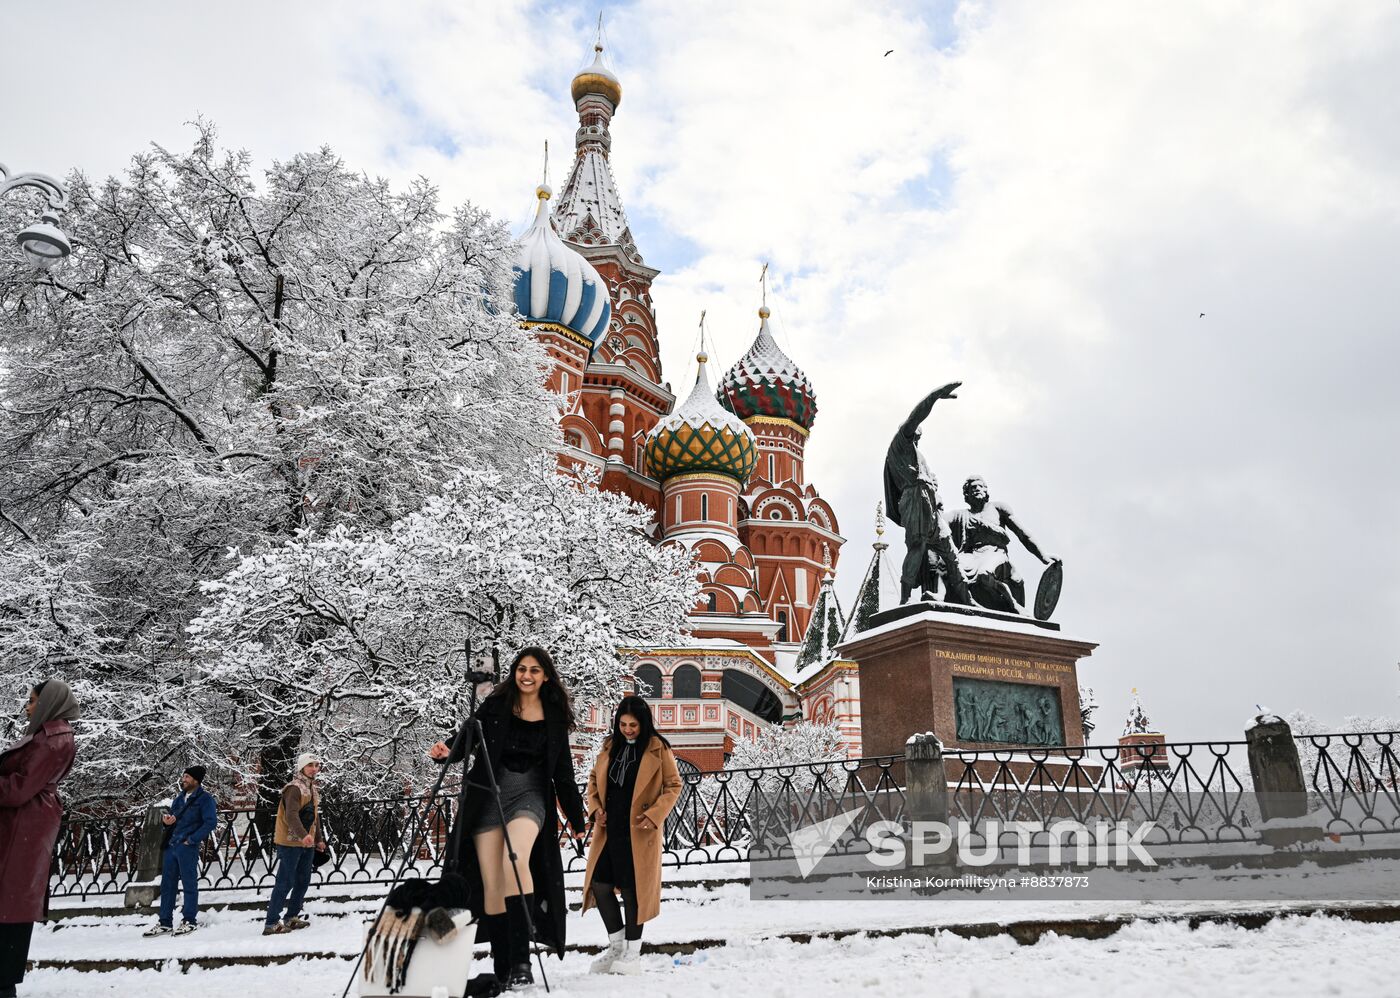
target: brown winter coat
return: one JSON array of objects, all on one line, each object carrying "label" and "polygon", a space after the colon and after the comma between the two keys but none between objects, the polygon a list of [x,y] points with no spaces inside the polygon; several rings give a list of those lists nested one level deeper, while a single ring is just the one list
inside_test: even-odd
[{"label": "brown winter coat", "polygon": [[[310,780],[299,774],[283,787],[276,816],[274,831],[274,844],[280,846],[304,847],[304,837],[309,834],[318,842],[320,841],[319,788]],[[303,825],[299,813],[309,805],[312,809],[312,819],[309,826]]]},{"label": "brown winter coat", "polygon": [[0,754],[0,886],[0,923],[24,923],[44,920],[47,890],[54,847],[60,828],[62,809],[56,787],[74,765],[75,743],[69,722],[56,718],[45,723],[32,735],[24,737]]},{"label": "brown winter coat", "polygon": [[[674,754],[658,737],[652,737],[639,763],[631,804],[630,822],[632,854],[636,886],[638,925],[659,915],[664,827],[665,821],[680,796],[682,785]],[[590,816],[605,811],[611,738],[605,741],[590,774],[586,796],[586,806]],[[591,887],[594,870],[607,841],[607,828],[594,824],[583,889],[583,912],[593,906]],[[638,827],[637,820],[643,814],[650,820],[653,828]]]}]

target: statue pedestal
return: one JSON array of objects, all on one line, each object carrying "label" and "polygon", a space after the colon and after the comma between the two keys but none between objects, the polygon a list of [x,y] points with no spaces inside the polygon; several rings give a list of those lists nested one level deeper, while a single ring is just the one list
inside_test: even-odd
[{"label": "statue pedestal", "polygon": [[870,627],[839,647],[839,655],[859,663],[863,749],[866,756],[902,754],[910,734],[931,731],[949,748],[981,749],[1083,744],[1076,663],[1098,645],[1058,635],[1058,626],[1007,614],[969,613],[966,608],[934,603],[908,604],[873,615]]}]

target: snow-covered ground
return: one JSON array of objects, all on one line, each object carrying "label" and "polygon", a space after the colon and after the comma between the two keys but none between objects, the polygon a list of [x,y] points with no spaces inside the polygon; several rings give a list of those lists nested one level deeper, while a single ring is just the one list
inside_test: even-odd
[{"label": "snow-covered ground", "polygon": [[[1098,942],[1049,936],[1033,946],[1020,946],[1007,936],[968,940],[951,934],[872,938],[864,935],[800,944],[756,934],[686,957],[644,956],[641,980],[587,975],[589,956],[573,953],[547,966],[556,995],[611,995],[623,992],[676,996],[762,994],[802,998],[894,993],[1027,998],[1121,994],[1191,996],[1395,995],[1394,953],[1400,944],[1400,925],[1363,923],[1320,916],[1284,917],[1255,930],[1211,923],[1194,930],[1183,923],[1136,923]],[[30,974],[21,993],[27,996],[117,995],[144,998],[249,998],[289,991],[303,998],[340,995],[350,968],[340,959],[301,959],[281,966],[211,970],[121,971],[103,974],[42,970]],[[205,951],[215,935],[211,930],[181,941],[184,956]]]},{"label": "snow-covered ground", "polygon": [[[985,900],[943,901],[932,899],[863,901],[754,901],[745,882],[710,885],[667,885],[661,917],[647,926],[647,940],[658,943],[704,943],[746,947],[765,939],[790,933],[835,933],[859,930],[890,930],[929,926],[1134,917],[1148,918],[1238,911],[1278,911],[1295,907],[1291,902],[1241,904],[1237,902],[1045,901]],[[367,910],[381,898],[356,902],[313,900],[306,905],[313,925],[297,933],[268,937],[261,936],[262,912],[243,910],[205,910],[197,935],[146,939],[140,933],[155,920],[143,915],[75,916],[37,927],[30,955],[34,960],[159,960],[194,957],[211,958],[285,954],[352,955],[358,951]],[[607,943],[601,920],[591,912],[585,918],[572,913],[567,924],[568,944],[597,947]]]}]

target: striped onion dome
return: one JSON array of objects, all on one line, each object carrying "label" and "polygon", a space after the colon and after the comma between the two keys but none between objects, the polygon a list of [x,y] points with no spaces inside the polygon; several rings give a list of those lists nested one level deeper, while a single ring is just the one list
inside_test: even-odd
[{"label": "striped onion dome", "polygon": [[591,264],[561,240],[551,225],[547,202],[553,192],[546,184],[537,188],[538,207],[535,221],[518,242],[519,250],[514,266],[514,298],[516,306],[525,321],[532,324],[551,324],[562,327],[591,347],[603,336],[609,325],[611,306],[607,285]]},{"label": "striped onion dome", "polygon": [[759,334],[749,349],[729,370],[721,380],[717,399],[728,409],[744,420],[758,416],[782,418],[795,422],[805,430],[810,430],[817,412],[816,397],[808,377],[779,347],[770,332],[768,322],[769,310],[764,306],[758,311],[761,321]]},{"label": "striped onion dome", "polygon": [[754,434],[741,420],[718,403],[711,389],[705,369],[706,355],[702,353],[697,358],[700,365],[695,387],[687,399],[652,429],[647,438],[645,455],[648,474],[659,480],[686,473],[711,472],[729,475],[743,484],[755,467],[757,455]]}]

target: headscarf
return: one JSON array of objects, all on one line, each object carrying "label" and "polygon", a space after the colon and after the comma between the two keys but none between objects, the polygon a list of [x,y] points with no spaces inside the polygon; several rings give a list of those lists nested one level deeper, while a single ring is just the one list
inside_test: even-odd
[{"label": "headscarf", "polygon": [[27,737],[37,733],[46,722],[59,719],[71,722],[80,716],[80,708],[68,685],[61,680],[51,679],[44,683],[25,733]]}]

